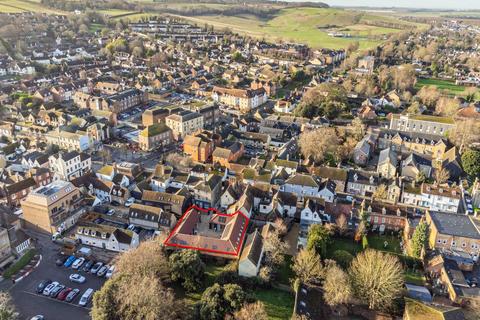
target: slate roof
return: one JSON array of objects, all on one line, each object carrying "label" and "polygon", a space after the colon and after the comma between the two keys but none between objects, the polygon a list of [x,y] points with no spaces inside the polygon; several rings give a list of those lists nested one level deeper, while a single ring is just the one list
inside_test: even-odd
[{"label": "slate roof", "polygon": [[439,233],[448,235],[465,237],[475,239],[480,239],[480,232],[475,226],[474,222],[472,221],[472,217],[465,215],[453,214],[437,212],[430,211],[429,213],[432,220]]},{"label": "slate roof", "polygon": [[394,150],[390,148],[389,148],[382,150],[379,155],[378,164],[379,165],[380,165],[387,162],[388,163],[389,163],[396,167],[398,163],[396,154]]},{"label": "slate roof", "polygon": [[253,265],[257,266],[262,256],[263,240],[261,234],[256,229],[255,232],[249,235],[246,240],[243,251],[240,258],[240,261],[249,260]]}]

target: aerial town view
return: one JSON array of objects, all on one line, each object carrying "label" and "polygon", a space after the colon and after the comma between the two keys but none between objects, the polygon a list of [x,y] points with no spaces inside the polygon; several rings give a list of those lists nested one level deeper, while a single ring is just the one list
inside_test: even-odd
[{"label": "aerial town view", "polygon": [[0,0],[0,320],[467,320],[480,320],[480,0],[180,0]]}]

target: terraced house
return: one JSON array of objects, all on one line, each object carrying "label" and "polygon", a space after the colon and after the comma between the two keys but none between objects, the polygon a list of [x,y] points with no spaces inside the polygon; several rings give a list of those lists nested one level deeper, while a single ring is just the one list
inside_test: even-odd
[{"label": "terraced house", "polygon": [[268,97],[266,92],[264,88],[252,89],[234,89],[230,88],[214,87],[212,93],[212,97],[214,101],[224,104],[230,107],[238,109],[242,111],[247,112],[258,107],[266,102]]}]

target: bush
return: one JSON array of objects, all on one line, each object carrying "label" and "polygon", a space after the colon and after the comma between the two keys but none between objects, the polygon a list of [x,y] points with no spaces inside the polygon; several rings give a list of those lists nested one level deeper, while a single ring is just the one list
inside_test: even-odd
[{"label": "bush", "polygon": [[354,258],[352,254],[351,255],[348,251],[342,250],[337,250],[333,252],[332,257],[342,268],[348,268]]},{"label": "bush", "polygon": [[3,272],[3,277],[7,279],[12,278],[10,277],[14,275],[28,264],[36,254],[36,250],[34,249],[30,249],[16,262],[6,269],[4,273]]}]

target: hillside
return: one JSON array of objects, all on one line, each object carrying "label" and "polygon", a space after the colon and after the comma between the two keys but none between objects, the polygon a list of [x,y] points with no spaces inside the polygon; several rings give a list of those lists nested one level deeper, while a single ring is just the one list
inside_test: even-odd
[{"label": "hillside", "polygon": [[299,7],[281,9],[276,14],[264,18],[251,14],[245,14],[232,16],[224,15],[198,15],[194,16],[178,15],[200,25],[209,24],[219,28],[228,28],[235,32],[247,34],[255,37],[268,39],[274,41],[280,41],[303,42],[315,48],[331,48],[335,49],[347,47],[351,42],[360,41],[360,49],[370,48],[382,42],[387,35],[409,29],[426,26],[401,20],[399,18],[348,10],[324,8]]}]

